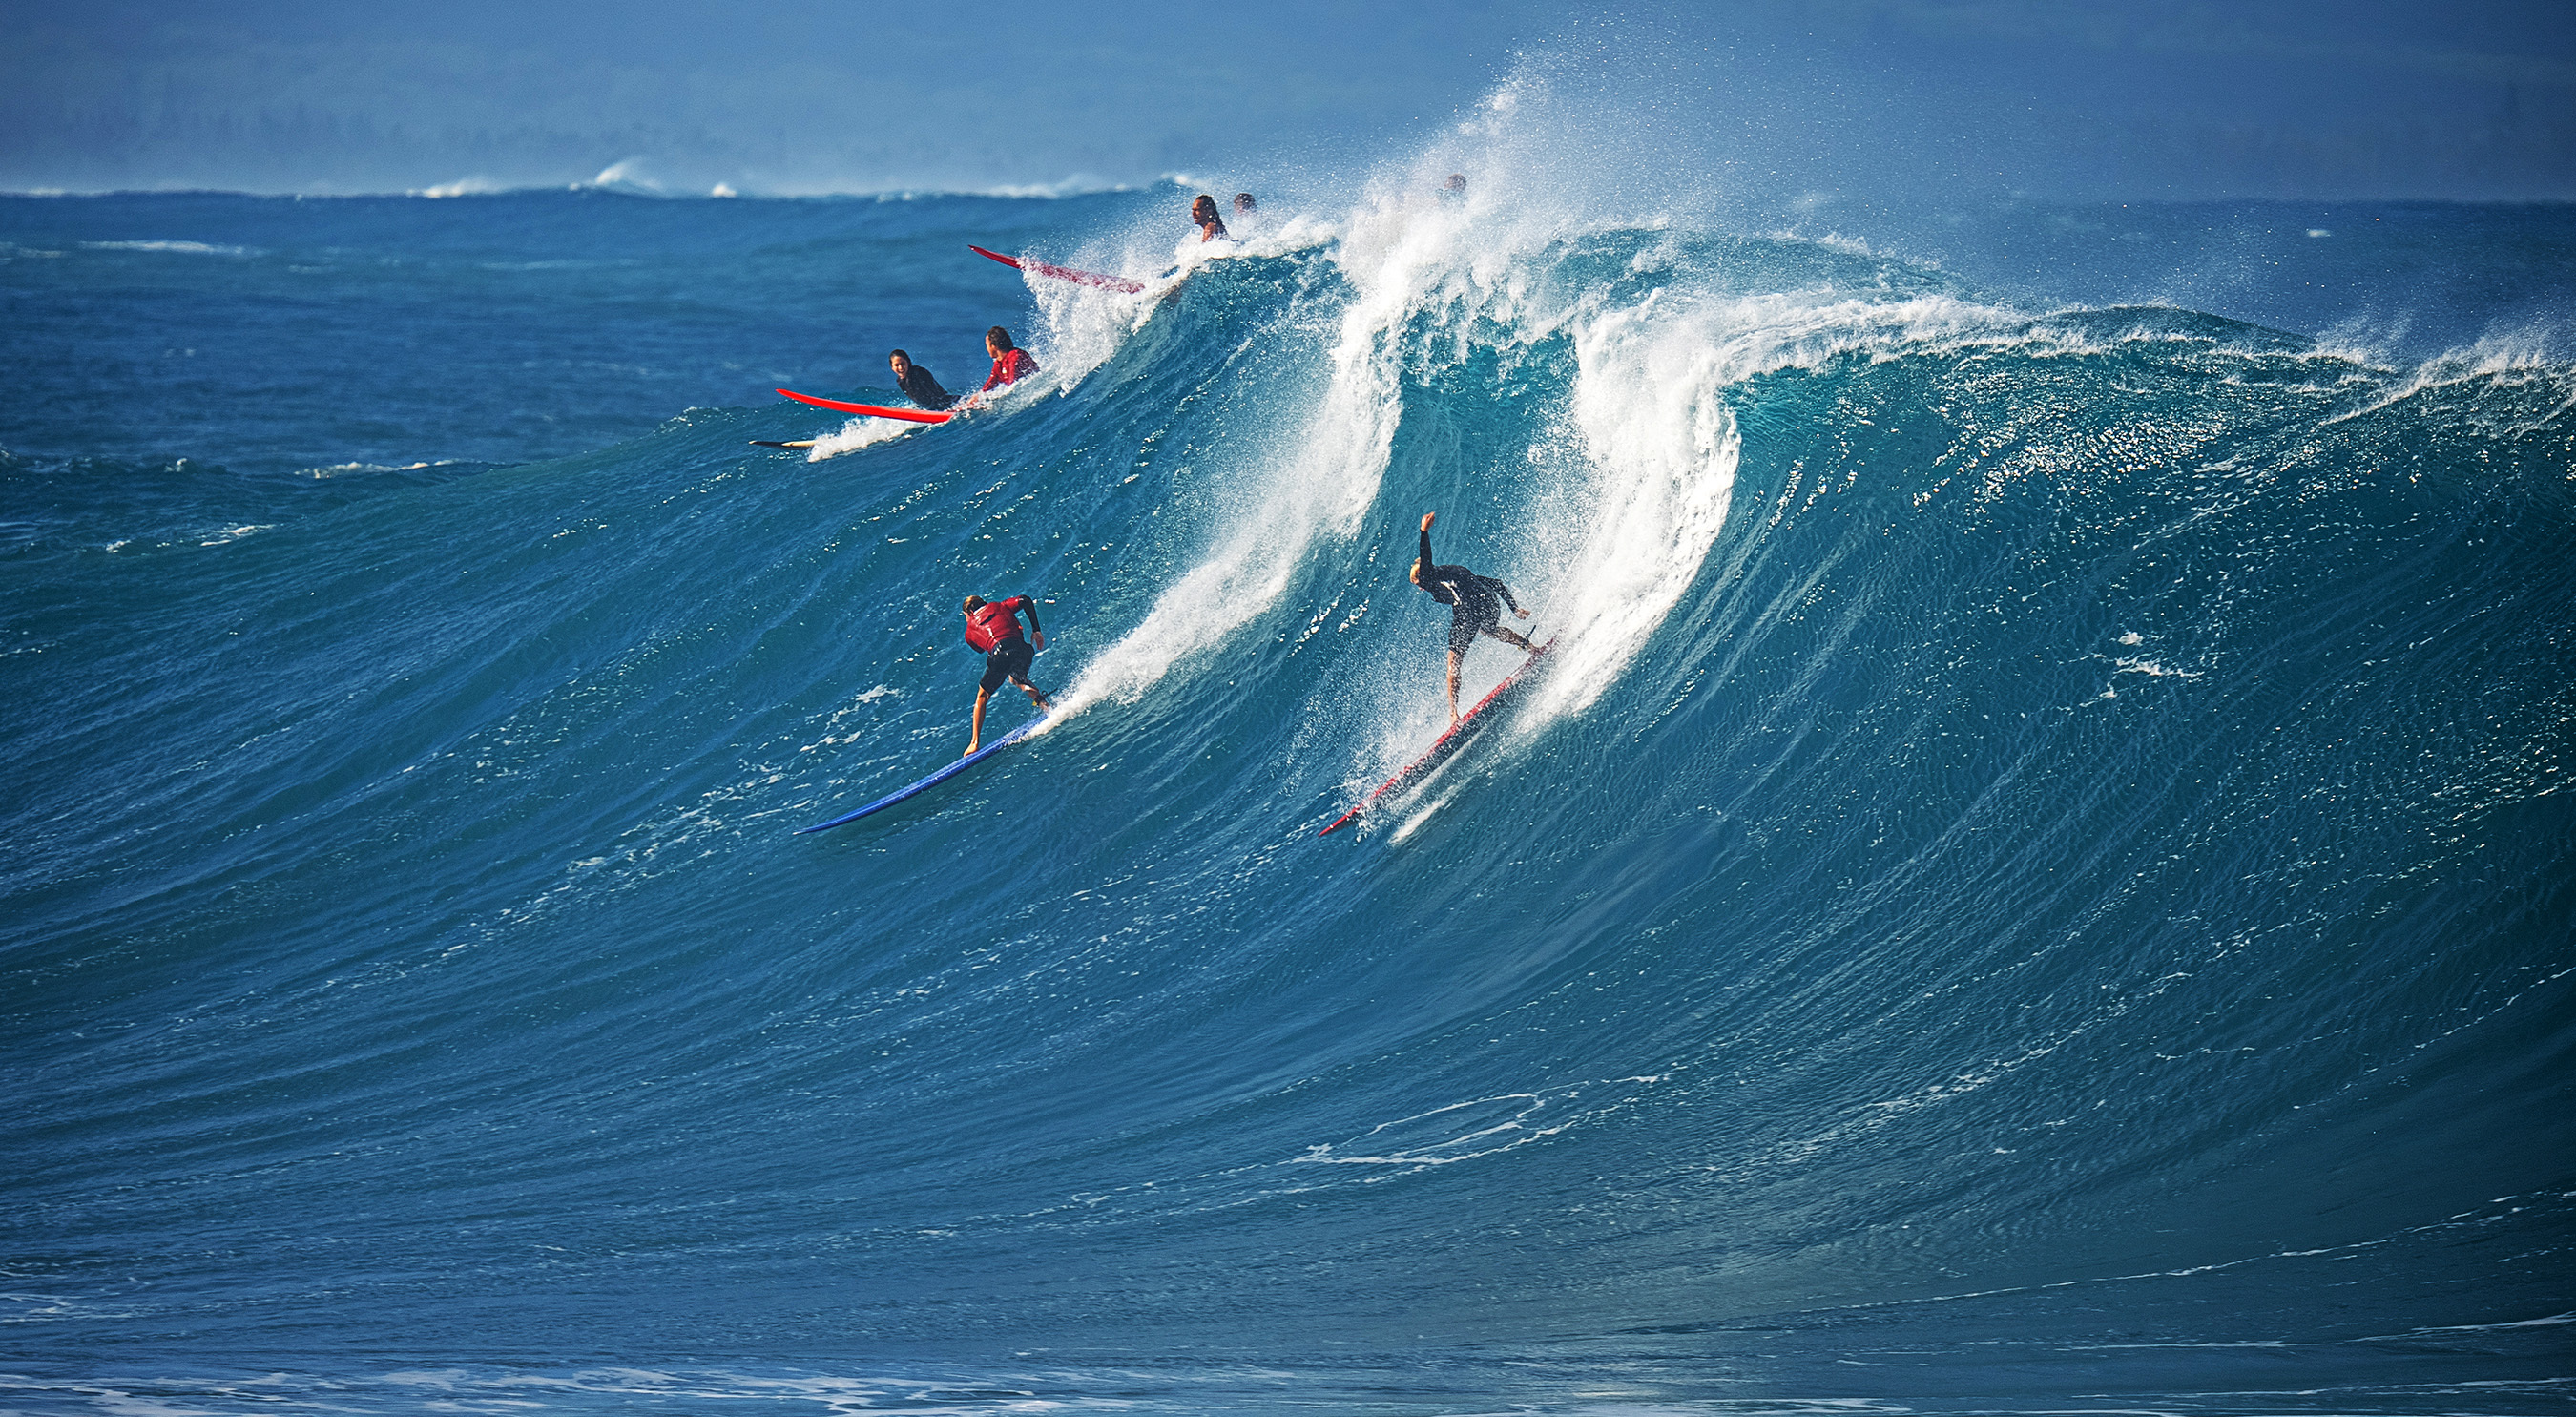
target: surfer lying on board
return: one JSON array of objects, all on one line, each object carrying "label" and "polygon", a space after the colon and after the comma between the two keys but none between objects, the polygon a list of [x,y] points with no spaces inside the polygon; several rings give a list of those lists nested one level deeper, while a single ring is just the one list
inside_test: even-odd
[{"label": "surfer lying on board", "polygon": [[1039,371],[1039,366],[1026,352],[1017,348],[1006,328],[996,325],[989,329],[986,338],[987,349],[994,361],[990,375],[978,391],[966,401],[969,408],[981,404],[983,395]]},{"label": "surfer lying on board", "polygon": [[905,350],[897,349],[890,353],[890,366],[898,388],[908,398],[927,411],[944,411],[957,402],[957,396],[946,392],[927,368],[913,364]]},{"label": "surfer lying on board", "polygon": [[1534,653],[1537,647],[1520,634],[1499,626],[1501,604],[1508,604],[1516,616],[1526,620],[1531,612],[1519,606],[1509,587],[1498,579],[1482,576],[1460,565],[1434,565],[1430,534],[1436,513],[1426,513],[1420,523],[1419,557],[1411,571],[1411,580],[1438,602],[1452,606],[1453,616],[1449,639],[1447,687],[1450,723],[1458,722],[1457,696],[1463,655],[1480,633]]},{"label": "surfer lying on board", "polygon": [[[990,694],[1006,680],[1027,693],[1036,708],[1050,710],[1050,701],[1026,678],[1036,649],[1042,649],[1046,641],[1032,599],[1024,595],[989,604],[979,596],[969,595],[961,605],[968,622],[963,636],[970,647],[988,656],[975,702],[970,740],[964,756],[972,756],[978,749]],[[1036,646],[1022,638],[1017,619],[1017,614],[1026,613]]]}]

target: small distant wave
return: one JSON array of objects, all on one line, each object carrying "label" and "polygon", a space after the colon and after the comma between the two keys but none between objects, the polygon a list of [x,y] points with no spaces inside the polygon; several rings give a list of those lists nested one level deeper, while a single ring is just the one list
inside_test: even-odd
[{"label": "small distant wave", "polygon": [[[2383,385],[2373,397],[2326,421],[2338,423],[2376,413],[2427,392],[2469,385],[2536,388],[2544,391],[2551,405],[2540,421],[2558,416],[2576,407],[2576,373],[2565,351],[2563,338],[2554,330],[2537,325],[2508,331],[2492,331],[2469,346],[2440,353]],[[2338,352],[2360,363],[2365,354]]]},{"label": "small distant wave", "polygon": [[301,469],[294,475],[320,480],[352,475],[412,472],[459,466],[461,460],[443,459],[434,462],[422,461],[401,465],[396,465],[353,461],[346,463]]},{"label": "small distant wave", "polygon": [[474,176],[422,189],[413,189],[404,195],[441,199],[466,196],[493,195],[510,189],[485,177]]},{"label": "small distant wave", "polygon": [[119,250],[244,257],[260,254],[255,248],[180,240],[81,242],[81,247],[91,250]]}]

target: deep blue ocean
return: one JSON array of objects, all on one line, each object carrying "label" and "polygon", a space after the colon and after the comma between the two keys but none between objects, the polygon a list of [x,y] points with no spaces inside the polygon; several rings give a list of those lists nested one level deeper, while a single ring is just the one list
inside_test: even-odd
[{"label": "deep blue ocean", "polygon": [[[320,200],[193,194],[0,198],[0,1148],[0,1412],[171,1416],[294,1412],[1727,1414],[2576,1413],[2576,357],[2576,208],[2017,205],[1931,218],[1724,220],[1593,197],[1499,163],[1447,200],[1439,162],[1340,190],[1270,189],[1239,245],[1193,246],[1180,187],[1056,198],[664,199],[606,190]],[[1439,731],[1445,612],[1405,581],[1423,511],[1443,556],[1508,580],[1558,650],[1461,754],[1350,833],[1316,835]],[[818,836],[793,835],[957,757],[980,662],[959,640],[965,593],[1042,602],[1048,730],[900,809]],[[993,408],[941,428],[848,420],[772,390],[890,402],[889,348],[971,388],[999,322],[1044,366]],[[1016,274],[967,242],[1146,281],[1135,296]],[[1467,658],[1470,696],[1520,662],[1489,641]]]}]

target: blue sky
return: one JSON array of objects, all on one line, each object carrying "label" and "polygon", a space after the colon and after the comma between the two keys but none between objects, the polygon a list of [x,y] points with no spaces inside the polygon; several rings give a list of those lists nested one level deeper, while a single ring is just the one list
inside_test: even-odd
[{"label": "blue sky", "polygon": [[674,3],[258,0],[214,6],[136,0],[0,0],[0,187],[20,190],[185,187],[331,192],[557,184],[609,170],[677,191],[980,190],[1139,183],[1173,171],[1326,169],[1384,159],[1436,132],[1523,63],[1542,68],[1628,114],[1629,132],[1794,186],[1923,186],[2055,196],[2576,197],[2576,5],[2517,0],[2206,5],[2019,0],[1850,0],[1579,9],[1530,3],[1139,4],[1093,7]]}]

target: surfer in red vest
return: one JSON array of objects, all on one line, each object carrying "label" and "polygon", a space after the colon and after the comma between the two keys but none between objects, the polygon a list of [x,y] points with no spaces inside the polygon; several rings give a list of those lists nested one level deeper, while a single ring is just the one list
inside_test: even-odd
[{"label": "surfer in red vest", "polygon": [[1035,360],[1024,351],[1017,348],[1006,328],[996,324],[987,331],[986,344],[993,361],[991,373],[976,394],[967,401],[970,407],[981,403],[983,395],[1037,372],[1039,367]]},{"label": "surfer in red vest", "polygon": [[1452,607],[1453,617],[1449,638],[1447,686],[1451,724],[1458,722],[1457,696],[1463,655],[1480,633],[1534,653],[1537,648],[1525,636],[1500,626],[1500,608],[1507,603],[1518,618],[1528,619],[1530,612],[1519,606],[1509,587],[1498,579],[1479,575],[1463,566],[1434,564],[1430,533],[1436,513],[1425,513],[1420,524],[1419,556],[1410,573],[1412,581],[1437,601]]},{"label": "surfer in red vest", "polygon": [[[989,603],[979,596],[969,595],[962,603],[967,622],[963,636],[970,647],[988,656],[974,706],[970,743],[964,755],[969,757],[978,750],[989,697],[1006,680],[1026,692],[1034,705],[1043,711],[1052,708],[1049,700],[1026,678],[1036,649],[1043,649],[1045,641],[1033,600],[1025,595]],[[1036,644],[1022,638],[1017,616],[1025,612]]]}]

